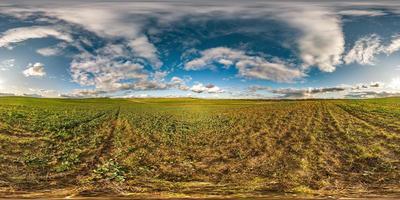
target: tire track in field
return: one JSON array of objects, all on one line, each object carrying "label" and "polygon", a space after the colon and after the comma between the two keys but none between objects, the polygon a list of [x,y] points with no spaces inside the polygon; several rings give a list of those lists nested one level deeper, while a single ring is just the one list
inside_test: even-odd
[{"label": "tire track in field", "polygon": [[[390,148],[387,144],[388,141],[390,136],[395,136],[395,140],[395,141],[399,141],[399,137],[397,137],[393,132],[389,131],[383,127],[372,124],[367,120],[365,120],[357,115],[347,110],[336,104],[332,104],[332,108],[336,109],[335,113],[339,113],[341,112],[345,115],[347,116],[346,124],[347,122],[346,130],[348,131],[342,130],[348,133],[358,133],[353,136],[358,137],[362,137],[366,141],[371,142],[375,142],[380,141],[385,148]],[[360,131],[355,131],[359,129],[355,128],[349,127],[350,125],[357,126],[361,128],[366,130],[368,132]],[[340,123],[342,124],[345,122],[339,122],[338,127],[341,128]]]},{"label": "tire track in field", "polygon": [[[365,141],[367,145],[374,143],[379,140],[374,137],[366,138],[363,134],[356,132],[359,128],[363,129],[372,131],[371,127],[360,121],[353,116],[339,109],[336,105],[329,102],[323,102],[321,108],[321,112],[319,124],[323,125],[317,129],[321,130],[323,135],[318,139],[318,143],[323,145],[320,147],[323,151],[316,151],[323,153],[317,156],[319,157],[323,157],[323,168],[316,168],[316,172],[322,170],[320,174],[321,178],[331,183],[333,187],[343,187],[343,184],[351,183],[355,180],[367,180],[361,173],[355,172],[350,167],[354,165],[353,160],[357,163],[362,161],[354,160],[358,154],[353,151],[358,145],[362,145]],[[339,182],[331,181],[333,180],[340,180]],[[377,172],[375,177],[379,178]],[[329,176],[325,177],[327,173]],[[329,177],[335,177],[333,179]]]},{"label": "tire track in field", "polygon": [[59,181],[63,184],[78,184],[80,181],[75,179],[79,176],[84,176],[82,177],[88,176],[97,165],[106,160],[110,155],[111,150],[113,146],[113,142],[116,128],[118,121],[120,113],[120,106],[114,115],[115,115],[110,123],[111,123],[110,129],[107,136],[102,142],[101,146],[94,151],[93,155],[87,155],[90,157],[86,160],[82,161],[79,167],[69,171],[54,174],[49,176],[43,177],[39,180],[46,181]]},{"label": "tire track in field", "polygon": [[[69,176],[73,180],[73,176],[85,169],[85,166],[76,168],[65,172],[59,172],[57,173],[42,169],[37,169],[40,171],[30,171],[26,162],[20,161],[20,157],[23,152],[19,152],[5,151],[6,150],[11,150],[12,148],[3,149],[1,144],[0,149],[2,149],[3,155],[4,156],[0,155],[0,161],[1,167],[9,167],[14,168],[18,166],[17,170],[8,170],[16,173],[5,174],[1,176],[7,180],[12,180],[14,176],[18,177],[19,176],[30,176],[29,173],[35,173],[36,175],[35,180],[27,180],[26,184],[22,182],[20,183],[22,184],[14,185],[18,188],[22,188],[26,187],[33,188],[47,187],[46,182],[53,181],[59,181],[59,179],[64,179]],[[21,130],[16,133],[9,131],[5,133],[0,131],[0,136],[10,139],[6,140],[7,144],[11,144],[14,142],[20,142],[21,140],[29,142],[27,143],[19,144],[18,143],[19,147],[15,149],[24,149],[28,148],[32,150],[29,151],[40,151],[36,148],[41,148],[43,142],[50,143],[53,141],[52,139],[36,133],[23,134]],[[85,120],[70,127],[68,129],[74,128],[82,124],[87,123],[100,118],[106,115],[108,113],[102,113],[98,115]],[[29,185],[30,181],[34,181],[36,183],[30,187],[25,185]],[[52,154],[56,154],[59,152],[52,152]],[[54,167],[51,163],[49,167]],[[62,180],[63,183],[69,181]],[[15,182],[14,180],[9,183]],[[19,163],[21,165],[15,165]],[[14,163],[13,161],[18,162]]]},{"label": "tire track in field", "polygon": [[[22,129],[18,130],[15,128],[11,127],[11,130],[6,130],[4,129],[0,130],[0,135],[5,135],[5,136],[22,138],[27,139],[34,138],[39,140],[44,138],[46,139],[44,135],[39,133],[35,133],[27,130]],[[69,130],[77,127],[81,125],[82,124],[89,123],[106,115],[106,113],[102,113],[93,117],[73,124],[65,127],[65,130]]]},{"label": "tire track in field", "polygon": [[394,132],[391,128],[388,128],[376,125],[372,123],[368,120],[365,120],[357,115],[343,108],[339,105],[336,105],[336,109],[337,108],[349,115],[356,120],[358,120],[365,127],[373,131],[375,135],[374,137],[375,141],[380,141],[382,146],[386,149],[388,156],[393,157],[397,157],[397,162],[396,162],[400,170],[400,159],[398,159],[398,156],[400,156],[400,152],[398,149],[398,145],[400,141],[400,136],[399,138],[398,132]]},{"label": "tire track in field", "polygon": [[108,135],[107,136],[103,142],[102,140],[102,144],[98,151],[93,157],[87,170],[86,169],[86,174],[89,174],[91,169],[95,168],[100,162],[105,161],[106,158],[110,156],[110,152],[113,146],[113,142],[115,134],[115,130],[120,116],[120,107],[118,107],[114,119],[109,123],[111,123],[111,127]]},{"label": "tire track in field", "polygon": [[105,157],[109,157],[111,153],[111,150],[114,144],[114,142],[115,130],[118,124],[118,121],[120,117],[120,107],[118,107],[117,112],[116,112],[114,120],[110,123],[112,123],[110,134],[107,137],[105,141],[106,142],[104,146],[101,149],[99,155],[100,158]]},{"label": "tire track in field", "polygon": [[[272,157],[276,157],[275,165],[275,169],[280,169],[281,172],[284,172],[279,179],[284,183],[294,177],[302,177],[304,182],[307,182],[309,169],[303,168],[301,162],[308,162],[307,153],[309,151],[311,140],[309,132],[313,122],[313,118],[315,115],[315,109],[306,110],[304,107],[312,106],[307,103],[302,103],[298,105],[292,105],[290,111],[286,112],[286,116],[277,125],[273,133],[275,135],[272,147],[274,149]],[[301,158],[297,160],[295,157]]]},{"label": "tire track in field", "polygon": [[369,136],[369,142],[375,142],[375,143],[379,141],[381,146],[383,146],[387,151],[391,152],[392,156],[390,157],[396,157],[392,155],[396,153],[396,151],[393,146],[390,145],[393,144],[400,142],[400,138],[393,132],[383,127],[372,124],[367,120],[365,120],[347,110],[342,108],[341,106],[335,105],[334,105],[336,109],[337,109],[346,114],[352,119],[358,122],[358,126],[362,127],[368,130],[375,135]]},{"label": "tire track in field", "polygon": [[332,166],[333,164],[336,168],[335,175],[340,177],[345,178],[340,172],[343,171],[342,167],[348,160],[347,156],[343,153],[346,151],[341,144],[347,144],[345,145],[353,144],[349,137],[346,131],[342,128],[341,123],[336,117],[337,112],[333,111],[332,108],[333,105],[329,103],[325,103],[323,108],[324,118],[323,126],[325,127],[324,129],[328,132],[330,140],[325,141],[325,144],[329,144],[329,148],[331,149],[330,157],[335,158],[330,160]]},{"label": "tire track in field", "polygon": [[7,130],[0,130],[0,135],[7,137],[11,139],[22,139],[33,140],[31,139],[38,140],[50,140],[50,139],[42,135],[33,133],[18,133]]},{"label": "tire track in field", "polygon": [[[398,130],[385,126],[382,126],[369,119],[365,119],[356,114],[352,112],[347,109],[343,108],[343,106],[336,104],[335,105],[335,106],[346,113],[362,123],[364,126],[377,131],[379,134],[380,135],[387,135],[384,133],[390,134],[394,134],[392,133],[399,134]],[[395,137],[398,139],[400,139],[399,137]]]},{"label": "tire track in field", "polygon": [[[12,180],[8,183],[20,182],[17,184],[13,184],[13,187],[21,189],[25,189],[29,190],[36,189],[43,189],[43,188],[67,186],[68,184],[72,184],[73,182],[79,174],[88,169],[86,165],[88,163],[84,160],[79,164],[77,164],[77,167],[64,172],[57,172],[53,170],[56,165],[57,164],[53,162],[48,164],[47,168],[30,169],[29,164],[21,161],[21,165],[15,170],[7,170],[9,171],[16,172],[14,173],[4,175],[8,177],[6,180]],[[5,137],[21,139],[25,139],[32,140],[33,147],[38,148],[38,142],[43,142],[42,140],[38,140],[38,138],[45,138],[47,142],[55,141],[50,138],[34,136],[30,137],[29,136],[21,137],[10,135]],[[88,123],[92,121],[100,118],[107,114],[106,112],[86,120],[73,126],[76,127],[84,123]],[[14,176],[17,177],[25,177],[24,181],[20,181],[16,180],[12,181]],[[54,152],[49,152],[52,157],[60,151],[56,151]],[[6,154],[11,155],[11,152],[7,152]],[[8,167],[14,167],[12,164]],[[61,142],[67,142],[66,140]],[[31,151],[35,151],[33,148]],[[19,155],[14,153],[13,155]],[[12,157],[6,157],[9,159]],[[50,185],[51,182],[54,185]],[[20,149],[23,147],[19,147]]]},{"label": "tire track in field", "polygon": [[[392,132],[388,132],[385,128],[372,124],[355,114],[347,110],[336,104],[333,105],[338,110],[335,112],[342,112],[346,115],[353,120],[348,123],[367,129],[374,135],[369,135],[366,137],[363,135],[355,134],[355,138],[358,136],[361,141],[365,142],[367,143],[363,145],[368,145],[379,144],[381,148],[378,154],[381,156],[384,155],[382,160],[378,160],[377,167],[381,166],[385,166],[384,168],[377,171],[373,169],[366,169],[374,171],[374,177],[368,177],[371,179],[376,179],[375,182],[379,184],[388,181],[387,184],[392,184],[390,180],[397,180],[400,175],[397,170],[400,169],[400,163],[398,149],[396,152],[396,147],[391,146],[391,144],[398,144],[399,139],[393,141],[393,140],[388,138],[387,134],[393,134]],[[365,178],[353,174],[353,178],[359,180]],[[358,129],[355,128],[351,128],[350,126],[350,131]],[[363,143],[357,142],[358,145]],[[366,179],[367,182],[370,179]],[[346,128],[349,129],[349,127]]]},{"label": "tire track in field", "polygon": [[89,123],[106,115],[107,113],[105,112],[103,113],[102,113],[91,118],[83,120],[79,122],[75,123],[72,125],[66,127],[66,130],[72,129],[77,127],[81,125],[82,124]]},{"label": "tire track in field", "polygon": [[382,128],[385,132],[391,133],[395,133],[400,134],[399,130],[397,130],[397,129],[385,126],[382,126],[373,121],[369,119],[365,119],[362,117],[361,117],[353,112],[352,112],[347,109],[343,108],[344,107],[338,104],[334,104],[337,105],[335,106],[347,113],[360,121],[363,121],[361,122],[367,125],[365,126],[369,126],[377,130],[381,130],[382,132]]},{"label": "tire track in field", "polygon": [[[317,157],[324,158],[320,160],[322,167],[317,163],[312,166],[318,166],[315,168],[319,177],[326,180],[332,176],[337,178],[342,176],[339,169],[340,165],[341,156],[340,149],[338,149],[336,139],[338,134],[342,135],[340,129],[336,126],[334,117],[331,115],[330,111],[326,102],[319,102],[319,106],[316,108],[318,111],[315,120],[315,131],[314,129],[315,138],[318,148],[313,148]],[[314,160],[319,160],[318,158]]]}]

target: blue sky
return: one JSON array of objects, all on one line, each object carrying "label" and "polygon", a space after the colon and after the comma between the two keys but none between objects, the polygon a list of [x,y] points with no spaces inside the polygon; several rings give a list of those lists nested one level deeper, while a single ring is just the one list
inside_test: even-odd
[{"label": "blue sky", "polygon": [[17,95],[72,98],[81,97],[184,97],[221,98],[359,98],[396,96],[400,94],[400,4],[393,1],[353,1],[349,3],[329,3],[322,1],[297,1],[293,2],[267,1],[163,1],[159,2],[145,1],[75,1],[61,2],[44,0],[22,1],[6,1],[0,1],[0,95]]}]

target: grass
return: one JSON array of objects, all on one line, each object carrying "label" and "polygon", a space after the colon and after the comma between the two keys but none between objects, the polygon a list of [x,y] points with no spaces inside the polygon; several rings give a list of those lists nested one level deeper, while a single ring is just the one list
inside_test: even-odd
[{"label": "grass", "polygon": [[173,196],[220,195],[260,195],[278,192],[291,193],[324,194],[363,192],[388,192],[398,190],[400,183],[400,98],[360,100],[312,100],[290,101],[234,100],[210,100],[186,98],[172,99],[42,99],[15,97],[2,97],[0,101],[0,175],[0,191],[27,192],[38,192],[48,189],[58,190],[67,189],[73,193],[84,195],[99,193],[128,194],[148,194],[167,193]]}]

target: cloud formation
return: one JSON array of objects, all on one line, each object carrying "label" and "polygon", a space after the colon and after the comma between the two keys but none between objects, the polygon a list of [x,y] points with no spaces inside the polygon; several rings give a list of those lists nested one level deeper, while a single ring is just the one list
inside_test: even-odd
[{"label": "cloud formation", "polygon": [[341,60],[344,49],[344,38],[340,18],[327,10],[317,7],[310,6],[305,9],[297,9],[280,14],[280,17],[290,25],[300,30],[302,35],[297,40],[299,54],[303,62],[303,67],[307,69],[308,68],[314,66],[325,72],[331,72],[335,71],[337,65],[341,64]]},{"label": "cloud formation", "polygon": [[[0,12],[17,23],[10,23],[9,29],[0,34],[0,51],[11,51],[16,43],[24,42],[29,45],[27,40],[45,38],[56,39],[58,43],[47,47],[40,46],[35,52],[42,56],[63,56],[69,60],[68,78],[79,85],[77,90],[73,92],[77,96],[100,96],[114,94],[128,93],[132,90],[159,90],[174,89],[199,93],[219,93],[223,90],[213,84],[205,85],[201,84],[201,80],[194,80],[194,86],[183,76],[193,70],[213,69],[235,74],[228,74],[230,81],[244,80],[249,82],[266,80],[281,83],[295,83],[299,81],[313,81],[308,76],[315,76],[311,69],[316,68],[323,72],[334,72],[338,66],[344,63],[374,64],[375,58],[378,54],[392,54],[400,49],[400,37],[394,35],[389,42],[384,44],[378,35],[371,35],[360,38],[348,52],[344,52],[345,46],[342,25],[355,16],[366,16],[370,19],[392,13],[390,9],[371,9],[367,6],[358,6],[352,3],[347,3],[342,6],[323,1],[291,3],[286,2],[254,1],[250,3],[246,1],[228,2],[221,1],[209,2],[184,1],[143,2],[129,1],[119,4],[109,1],[82,1],[78,3],[47,1],[45,5],[40,1],[10,1],[12,6],[0,6]],[[275,91],[276,95],[312,96],[330,92],[316,88],[310,89],[290,89]],[[40,69],[33,65],[24,71],[25,76],[42,77],[46,75],[44,68]],[[187,52],[191,49],[203,49],[196,58],[178,55]],[[280,36],[276,41],[269,43],[276,35],[275,29],[268,29],[270,24],[276,24]],[[217,23],[210,30],[208,22]],[[379,85],[367,86],[368,89],[381,87]],[[0,66],[0,70],[8,70],[12,68]],[[235,32],[244,25],[243,32]],[[226,22],[227,27],[217,25]],[[229,88],[224,85],[218,85],[224,89]],[[255,22],[248,25],[248,21]],[[202,30],[206,26],[207,31]],[[194,37],[196,42],[191,41]],[[182,43],[186,45],[175,45]]]},{"label": "cloud formation", "polygon": [[186,91],[190,89],[187,85],[187,82],[191,80],[185,79],[183,79],[179,77],[173,76],[175,77],[172,77],[168,85],[169,85],[170,88],[176,88],[180,90]]},{"label": "cloud formation", "polygon": [[398,35],[394,35],[396,36],[393,36],[390,44],[384,49],[385,53],[390,54],[394,53],[395,52],[400,50],[400,36]]},{"label": "cloud formation", "polygon": [[193,92],[198,93],[223,93],[224,91],[218,87],[212,84],[204,85],[201,83],[199,83],[194,85],[189,89]]},{"label": "cloud formation", "polygon": [[153,67],[153,68],[157,69],[161,67],[163,63],[159,60],[157,53],[157,50],[153,44],[149,42],[147,37],[143,36],[142,36],[130,41],[129,45],[132,49],[135,55],[139,57],[142,57],[146,59],[150,62]]},{"label": "cloud formation", "polygon": [[383,50],[380,37],[375,34],[374,34],[367,36],[363,37],[356,41],[355,45],[354,46],[348,53],[344,58],[345,63],[348,64],[355,62],[362,64],[366,64],[373,65],[374,63],[375,56],[383,51]]},{"label": "cloud formation", "polygon": [[369,17],[382,16],[388,14],[384,12],[379,10],[343,10],[338,12],[338,14],[342,15],[353,16],[371,16]]},{"label": "cloud formation", "polygon": [[46,74],[44,66],[44,64],[38,62],[33,64],[29,63],[29,66],[28,64],[27,69],[23,71],[24,76],[27,77],[32,77],[30,76],[37,77],[44,77]]},{"label": "cloud formation", "polygon": [[15,65],[15,59],[6,59],[8,60],[4,60],[0,62],[0,71],[7,71],[14,67]]},{"label": "cloud formation", "polygon": [[40,26],[33,26],[29,27],[22,27],[18,28],[10,29],[0,35],[0,47],[5,47],[12,48],[11,44],[22,42],[26,40],[33,39],[41,38],[52,37],[68,42],[72,42],[72,37],[64,32],[61,31],[54,27]]},{"label": "cloud formation", "polygon": [[389,43],[390,44],[383,44],[381,37],[375,34],[372,34],[367,36],[362,37],[356,41],[353,47],[347,54],[343,59],[346,64],[357,63],[364,65],[368,64],[369,65],[374,65],[376,56],[383,53],[389,55],[400,50],[400,38],[398,35],[394,35]]},{"label": "cloud formation", "polygon": [[268,62],[265,58],[258,56],[251,56],[247,55],[244,51],[232,49],[224,47],[218,47],[205,50],[200,53],[201,57],[191,60],[185,63],[184,68],[186,70],[200,70],[208,68],[214,69],[216,64],[222,64],[225,68],[229,68],[231,66],[235,66],[238,71],[238,75],[242,77],[261,79],[266,80],[270,80],[278,82],[291,82],[297,79],[304,77],[306,75],[298,69],[289,67],[282,62]]},{"label": "cloud formation", "polygon": [[303,88],[285,88],[273,89],[269,87],[265,86],[252,86],[247,89],[250,95],[260,94],[256,92],[265,91],[274,94],[273,98],[296,99],[323,98],[376,98],[387,97],[400,96],[400,79],[396,78],[387,84],[380,82],[363,83],[352,85],[340,85],[335,87]]},{"label": "cloud formation", "polygon": [[36,50],[37,53],[43,56],[54,56],[61,55],[63,50],[69,45],[66,43],[60,43],[54,46],[42,48]]}]

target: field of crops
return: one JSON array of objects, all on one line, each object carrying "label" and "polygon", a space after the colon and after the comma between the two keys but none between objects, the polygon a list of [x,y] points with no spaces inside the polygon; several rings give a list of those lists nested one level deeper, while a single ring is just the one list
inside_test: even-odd
[{"label": "field of crops", "polygon": [[385,192],[397,190],[400,184],[400,98],[360,100],[313,100],[291,101],[225,100],[180,99],[87,99],[81,100],[5,97],[0,99],[0,194],[66,189],[70,194],[89,195],[96,193],[129,194],[162,193],[187,195],[262,194],[277,192],[323,193],[376,191]]}]

